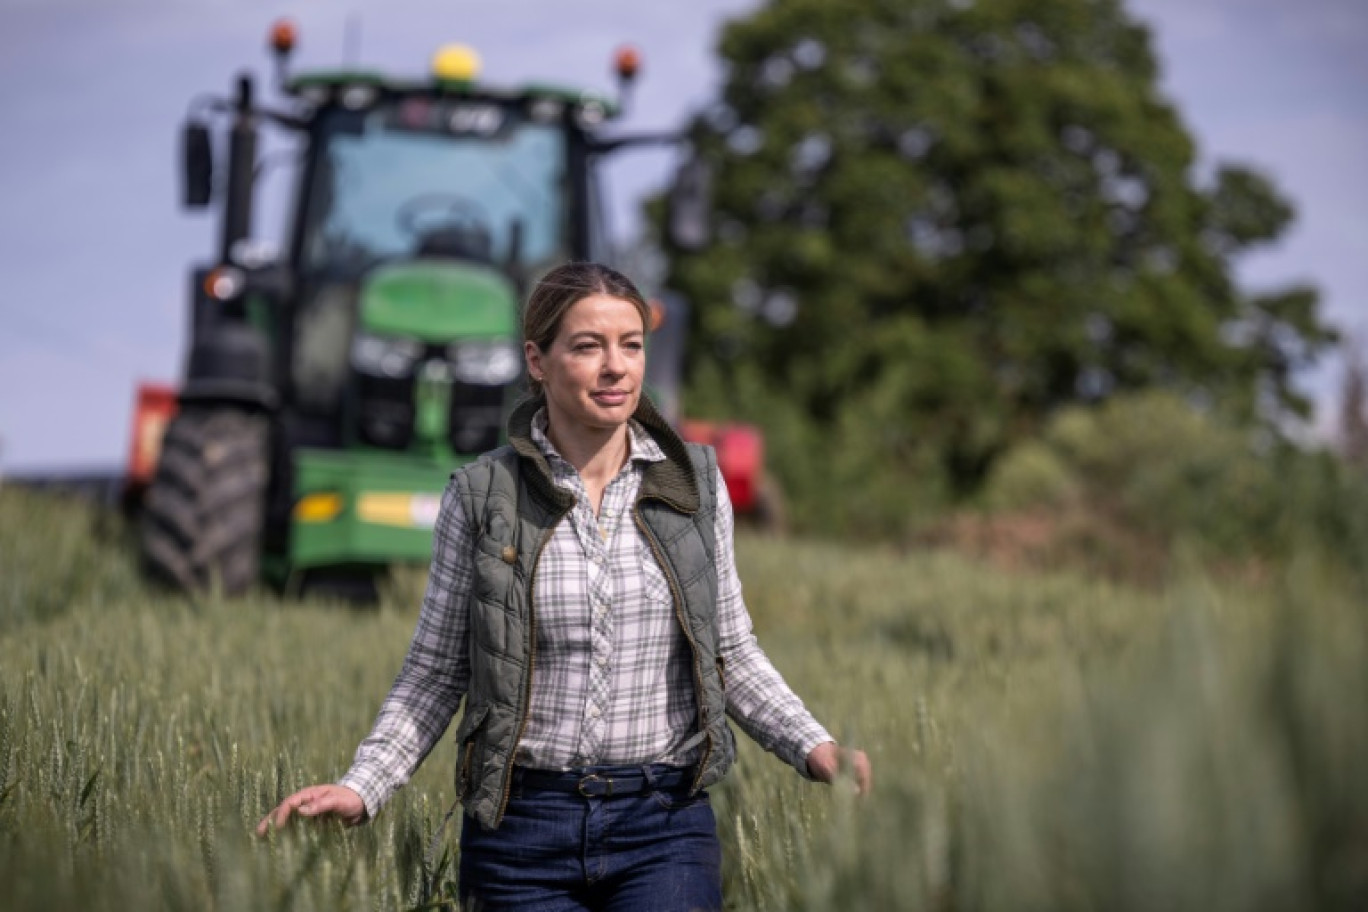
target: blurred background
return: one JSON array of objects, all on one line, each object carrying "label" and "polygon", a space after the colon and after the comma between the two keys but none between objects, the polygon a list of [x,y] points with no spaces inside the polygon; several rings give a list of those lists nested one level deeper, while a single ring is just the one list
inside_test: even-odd
[{"label": "blurred background", "polygon": [[[197,272],[217,262],[220,214],[181,207],[180,126],[205,121],[207,93],[230,99],[237,73],[255,72],[259,97],[274,98],[268,27],[279,18],[296,26],[290,71],[341,69],[425,80],[434,51],[455,39],[477,52],[481,85],[554,84],[617,98],[614,51],[628,45],[639,60],[622,115],[599,136],[676,134],[681,142],[638,145],[596,158],[592,244],[572,251],[613,260],[649,291],[686,305],[685,334],[657,347],[671,400],[700,440],[737,426],[763,458],[763,483],[731,492],[744,513],[754,501],[792,530],[913,542],[1008,541],[1007,551],[1036,548],[1032,512],[1086,516],[1087,538],[1141,535],[1161,551],[1188,534],[1242,554],[1266,552],[1284,511],[1281,461],[1368,461],[1362,357],[1368,238],[1368,98],[1361,47],[1368,20],[1353,0],[1319,0],[1294,7],[1270,0],[941,3],[703,2],[685,8],[599,1],[574,5],[424,3],[9,3],[4,9],[5,133],[1,141],[0,470],[17,476],[91,472],[120,477],[133,441],[134,390],[141,381],[181,383],[189,354]],[[285,251],[304,156],[269,130],[260,144],[251,237],[259,250]],[[701,168],[702,235],[683,244],[666,228],[682,164]],[[218,118],[216,207],[226,193],[227,121]]]},{"label": "blurred background", "polygon": [[[366,66],[420,75],[438,44],[460,40],[480,52],[488,81],[507,84],[537,77],[609,91],[611,53],[621,42],[637,45],[645,62],[629,123],[640,128],[675,128],[717,101],[730,69],[718,50],[726,21],[754,14],[759,4],[742,0],[704,0],[688,4],[648,4],[591,0],[576,3],[352,2],[158,2],[154,0],[6,0],[0,8],[0,63],[7,88],[0,96],[6,126],[0,143],[0,269],[7,278],[0,297],[0,464],[7,470],[116,464],[126,448],[133,386],[138,378],[176,379],[184,356],[188,266],[214,249],[215,220],[179,209],[175,130],[195,95],[229,92],[232,76],[244,68],[269,73],[263,35],[275,16],[292,16],[301,28],[298,69],[335,66],[349,53]],[[1149,29],[1157,73],[1141,82],[1175,111],[1181,133],[1193,143],[1190,182],[1208,187],[1220,162],[1235,161],[1264,175],[1296,215],[1275,236],[1230,260],[1230,272],[1243,289],[1262,290],[1299,282],[1319,289],[1322,319],[1351,335],[1361,329],[1363,292],[1368,285],[1368,192],[1361,163],[1368,148],[1363,42],[1368,35],[1368,18],[1355,0],[1314,0],[1293,5],[1271,0],[1132,0],[1124,14]],[[641,236],[640,200],[665,183],[675,153],[665,150],[633,153],[612,164],[608,188],[613,236],[626,245]],[[1337,428],[1338,359],[1329,351],[1319,367],[1295,370],[1294,383],[1315,405],[1312,434],[1326,440]],[[283,166],[267,179],[266,197],[280,199],[291,178]],[[264,212],[256,219],[260,234],[274,234],[281,220]],[[761,53],[737,48],[729,56]]]}]

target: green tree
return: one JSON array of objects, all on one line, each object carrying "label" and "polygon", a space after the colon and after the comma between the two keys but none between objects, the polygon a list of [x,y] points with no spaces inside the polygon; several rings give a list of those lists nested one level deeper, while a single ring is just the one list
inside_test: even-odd
[{"label": "green tree", "polygon": [[1206,184],[1194,174],[1194,144],[1174,107],[1161,96],[1148,33],[1114,0],[772,0],[766,7],[725,27],[719,48],[726,75],[719,97],[693,124],[696,150],[714,169],[713,241],[700,252],[671,251],[670,283],[695,301],[690,370],[691,409],[757,419],[773,436],[772,461],[793,492],[798,519],[899,525],[924,496],[967,494],[980,483],[995,457],[1063,405],[1159,386],[1251,420],[1305,413],[1309,405],[1291,386],[1292,373],[1333,342],[1310,287],[1249,296],[1235,287],[1230,270],[1237,256],[1282,234],[1293,211],[1268,180],[1245,168],[1223,165]]}]

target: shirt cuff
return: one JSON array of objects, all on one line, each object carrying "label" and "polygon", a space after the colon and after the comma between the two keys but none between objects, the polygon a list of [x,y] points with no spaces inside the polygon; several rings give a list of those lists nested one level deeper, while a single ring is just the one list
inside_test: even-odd
[{"label": "shirt cuff", "polygon": [[354,765],[336,784],[350,789],[360,795],[366,810],[366,821],[373,820],[396,790],[386,777],[373,770]]}]

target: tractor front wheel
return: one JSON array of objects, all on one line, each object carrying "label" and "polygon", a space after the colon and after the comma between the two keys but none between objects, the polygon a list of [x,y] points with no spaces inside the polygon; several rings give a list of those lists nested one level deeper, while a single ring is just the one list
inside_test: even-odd
[{"label": "tractor front wheel", "polygon": [[164,438],[156,472],[147,493],[141,525],[141,548],[144,567],[151,575],[187,593],[202,594],[217,589],[226,595],[240,595],[257,582],[265,514],[265,499],[269,473],[269,429],[267,416],[234,408],[187,406],[171,421]]}]

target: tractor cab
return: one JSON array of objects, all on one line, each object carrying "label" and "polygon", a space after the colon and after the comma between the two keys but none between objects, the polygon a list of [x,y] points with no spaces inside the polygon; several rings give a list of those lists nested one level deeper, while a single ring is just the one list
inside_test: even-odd
[{"label": "tractor cab", "polygon": [[540,99],[507,99],[379,83],[362,92],[338,77],[308,82],[312,88],[333,90],[312,121],[291,259],[296,288],[281,365],[301,430],[310,444],[418,451],[444,462],[494,447],[521,375],[522,359],[518,343],[517,306],[527,281],[581,249],[569,230],[572,138],[559,110]]}]

